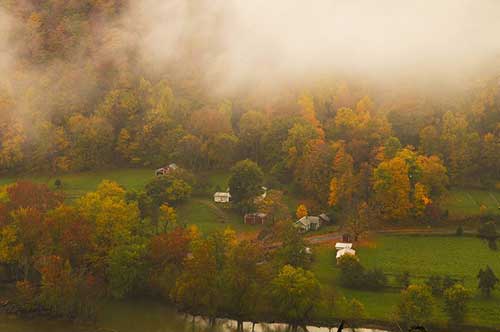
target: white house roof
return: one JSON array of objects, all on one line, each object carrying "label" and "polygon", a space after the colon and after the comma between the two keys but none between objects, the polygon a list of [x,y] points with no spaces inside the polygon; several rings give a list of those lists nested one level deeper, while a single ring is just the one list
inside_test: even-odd
[{"label": "white house roof", "polygon": [[338,250],[347,248],[350,249],[352,248],[352,243],[345,243],[339,242],[335,244],[335,248]]},{"label": "white house roof", "polygon": [[350,255],[355,256],[356,252],[355,250],[348,248],[343,248],[345,249],[338,250],[336,256],[337,259],[345,255]]},{"label": "white house roof", "polygon": [[227,197],[231,198],[231,194],[227,192],[216,192],[214,195],[214,197]]},{"label": "white house roof", "polygon": [[324,213],[323,213],[318,216],[326,222],[330,222],[330,218]]},{"label": "white house roof", "polygon": [[320,221],[319,217],[310,216],[307,216],[303,217],[297,221],[296,220],[296,224],[301,224],[305,226],[307,226],[311,224],[316,224],[320,222]]}]

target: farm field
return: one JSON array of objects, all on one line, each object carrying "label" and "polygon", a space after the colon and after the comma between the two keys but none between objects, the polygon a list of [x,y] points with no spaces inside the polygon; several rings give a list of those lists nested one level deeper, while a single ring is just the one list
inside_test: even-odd
[{"label": "farm field", "polygon": [[[423,283],[431,274],[448,275],[458,279],[463,279],[465,284],[473,293],[468,319],[469,323],[481,326],[500,327],[500,290],[496,290],[491,299],[484,299],[477,293],[477,281],[476,276],[480,268],[489,265],[496,273],[500,275],[500,252],[491,251],[484,242],[476,238],[468,237],[422,236],[406,236],[391,235],[375,237],[367,246],[356,249],[363,266],[369,268],[380,267],[389,277],[390,285],[396,275],[405,271],[410,271],[411,283]],[[313,270],[322,284],[331,287],[339,293],[347,297],[354,297],[364,304],[368,318],[385,319],[391,315],[399,301],[399,290],[391,288],[381,292],[366,291],[346,289],[336,285],[336,281],[339,271],[335,265],[335,252],[333,248],[319,247],[317,252]],[[436,315],[436,320],[441,323],[445,323],[445,314],[441,308],[443,304],[438,301],[439,309]]]},{"label": "farm field", "polygon": [[496,191],[466,189],[451,189],[447,197],[442,204],[443,209],[447,209],[452,216],[461,216],[480,215],[480,206],[484,205],[488,214],[500,215],[500,192]]},{"label": "farm field", "polygon": [[116,182],[128,190],[137,190],[143,188],[146,183],[153,179],[155,173],[150,169],[141,169],[117,169],[101,171],[86,172],[66,174],[54,176],[41,176],[31,175],[20,177],[0,177],[0,185],[12,183],[22,179],[40,183],[46,183],[49,187],[54,188],[54,181],[59,178],[62,183],[62,189],[66,194],[68,199],[74,199],[80,197],[88,192],[96,190],[99,184],[104,180],[111,180]]},{"label": "farm field", "polygon": [[[45,184],[54,189],[54,181],[59,178],[62,182],[62,189],[65,193],[68,200],[72,200],[83,196],[85,193],[96,190],[99,184],[104,180],[111,180],[116,182],[128,190],[138,190],[143,189],[146,184],[154,178],[154,172],[149,168],[143,168],[139,169],[117,169],[105,171],[75,173],[56,176],[36,176],[14,177],[4,177],[0,178],[0,186],[12,183],[18,180],[23,179]],[[244,225],[241,217],[232,211],[220,207],[214,204],[211,199],[211,194],[206,197],[193,197],[188,201],[178,207],[177,212],[179,220],[191,224],[197,225],[202,232],[208,232],[217,229],[222,229],[230,227],[238,231],[254,231],[259,229],[258,227]],[[215,191],[217,187],[224,191],[228,184],[229,172],[218,171],[199,174],[199,177],[203,177],[207,182],[209,187]]]}]

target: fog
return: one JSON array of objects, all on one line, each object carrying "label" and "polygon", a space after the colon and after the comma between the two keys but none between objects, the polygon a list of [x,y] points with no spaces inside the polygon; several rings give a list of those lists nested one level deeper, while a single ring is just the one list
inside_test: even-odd
[{"label": "fog", "polygon": [[0,8],[0,72],[2,76],[7,75],[7,72],[10,71],[13,58],[13,47],[7,37],[10,35],[13,24],[13,21],[9,15]]},{"label": "fog", "polygon": [[[175,72],[200,79],[213,92],[222,92],[239,88],[272,87],[305,82],[326,76],[353,75],[357,78],[394,82],[399,79],[427,84],[437,81],[459,83],[485,71],[497,71],[500,48],[500,0],[425,0],[413,1],[391,0],[318,0],[311,1],[287,0],[139,0],[130,2],[129,6],[114,22],[107,22],[95,33],[102,42],[93,52],[93,61],[120,63],[137,74],[167,76]],[[88,57],[77,50],[68,63],[54,62],[32,70],[31,77],[45,76],[65,79],[73,89],[90,90],[96,82],[59,74],[70,72],[76,75],[78,69],[85,68]],[[1,80],[12,77],[16,67],[13,63],[18,46],[10,33],[16,21],[0,10],[0,69],[3,74]],[[134,61],[128,64],[127,54],[135,54]],[[25,78],[31,78],[24,66]]]},{"label": "fog", "polygon": [[500,0],[426,0],[412,1],[390,0],[316,0],[311,2],[296,0],[191,0],[146,0],[133,2],[124,24],[130,32],[138,35],[137,46],[141,53],[144,63],[158,68],[162,64],[194,59],[201,69],[205,80],[228,86],[265,81],[277,83],[308,78],[334,71],[383,78],[399,77],[432,78],[454,77],[479,70],[500,53]]}]

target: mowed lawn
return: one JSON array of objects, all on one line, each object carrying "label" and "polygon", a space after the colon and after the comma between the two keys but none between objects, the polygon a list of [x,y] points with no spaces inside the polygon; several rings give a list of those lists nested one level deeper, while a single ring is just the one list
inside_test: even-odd
[{"label": "mowed lawn", "polygon": [[[409,271],[411,276],[411,282],[422,284],[431,274],[448,275],[458,279],[463,279],[465,284],[473,293],[468,319],[468,323],[480,326],[500,327],[500,290],[496,290],[491,299],[485,299],[478,294],[476,276],[480,268],[488,265],[500,276],[500,252],[491,251],[486,244],[477,238],[467,237],[407,236],[391,235],[377,237],[366,247],[357,248],[357,253],[363,265],[368,268],[380,267],[389,277],[389,283],[395,285],[394,277],[404,271]],[[380,292],[362,291],[345,289],[337,285],[337,279],[339,270],[335,265],[335,250],[331,248],[318,248],[313,270],[322,284],[332,288],[342,295],[360,300],[364,305],[369,318],[384,319],[389,319],[399,301],[400,295],[398,289],[390,289]],[[443,324],[446,320],[446,316],[442,308],[442,301],[438,300],[438,309],[435,320]]]},{"label": "mowed lawn", "polygon": [[451,216],[455,216],[459,217],[461,216],[480,215],[480,205],[485,205],[487,214],[493,214],[500,215],[500,192],[496,191],[460,189],[452,189],[442,204],[442,208],[448,210]]}]

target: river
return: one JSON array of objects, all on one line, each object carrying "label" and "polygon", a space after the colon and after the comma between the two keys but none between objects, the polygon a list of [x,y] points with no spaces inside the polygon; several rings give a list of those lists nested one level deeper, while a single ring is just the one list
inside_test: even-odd
[{"label": "river", "polygon": [[[87,326],[80,324],[56,320],[51,320],[39,318],[35,319],[25,319],[9,315],[0,315],[0,332],[7,332],[205,332],[209,330],[205,321],[197,319],[193,327],[191,319],[162,304],[150,301],[139,300],[131,302],[107,304],[100,313],[96,326]],[[286,331],[286,326],[278,324],[259,324],[255,326],[255,332],[277,332]],[[228,320],[220,320],[213,332],[235,332],[235,322]],[[328,332],[328,328],[309,327],[309,332]],[[356,332],[386,332],[380,330],[364,329],[356,329]],[[245,331],[251,331],[251,324],[245,324]],[[345,328],[344,332],[351,332]]]}]

